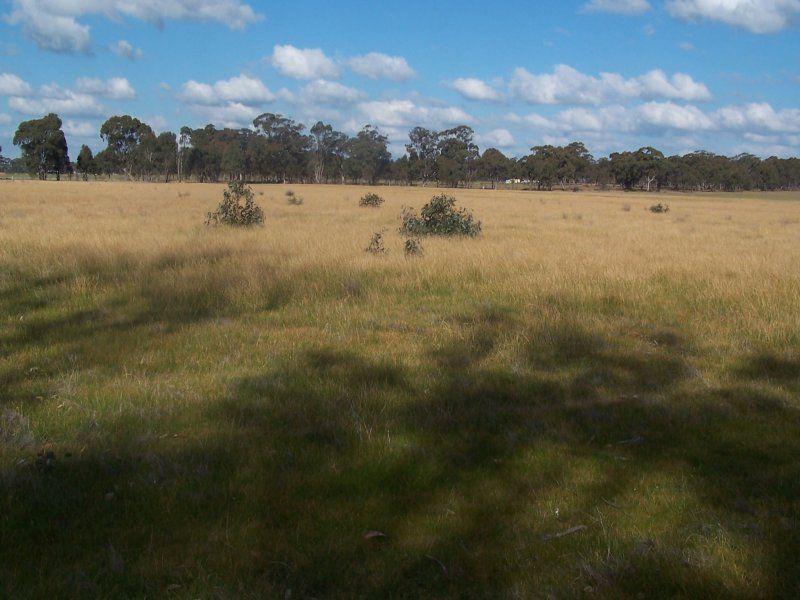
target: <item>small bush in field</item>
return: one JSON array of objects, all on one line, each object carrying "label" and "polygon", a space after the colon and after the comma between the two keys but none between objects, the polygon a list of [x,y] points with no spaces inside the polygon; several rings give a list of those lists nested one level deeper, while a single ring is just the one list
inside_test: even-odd
[{"label": "small bush in field", "polygon": [[371,240],[365,251],[372,254],[381,254],[386,252],[384,245],[384,232],[375,232],[372,236]]},{"label": "small bush in field", "polygon": [[649,208],[650,212],[657,213],[668,213],[670,209],[669,210],[669,206],[665,204],[660,203],[655,205],[654,205]]},{"label": "small bush in field", "polygon": [[364,207],[378,207],[386,201],[382,197],[377,194],[373,193],[368,193],[361,197],[359,202],[359,206]]},{"label": "small bush in field", "polygon": [[444,194],[433,197],[421,210],[419,216],[412,210],[407,208],[403,209],[401,233],[412,236],[433,235],[443,235],[447,236],[462,235],[472,237],[479,235],[481,231],[481,221],[475,221],[473,215],[463,208],[455,209],[455,198]]},{"label": "small bush in field", "polygon": [[222,202],[216,211],[207,213],[206,225],[250,226],[262,224],[264,220],[263,210],[254,202],[253,190],[242,182],[230,182],[224,193]]},{"label": "small bush in field", "polygon": [[404,246],[404,253],[406,257],[416,256],[422,254],[423,250],[421,243],[416,239],[410,238],[405,241]]},{"label": "small bush in field", "polygon": [[302,197],[298,196],[291,190],[287,190],[285,194],[287,202],[291,205],[297,206],[302,205],[304,201]]}]

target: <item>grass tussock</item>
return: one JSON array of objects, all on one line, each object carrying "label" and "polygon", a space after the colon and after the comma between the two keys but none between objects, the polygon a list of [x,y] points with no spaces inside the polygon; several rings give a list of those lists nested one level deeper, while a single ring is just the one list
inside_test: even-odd
[{"label": "grass tussock", "polygon": [[[222,186],[4,182],[0,202],[0,541],[0,582],[2,597],[208,597],[350,597],[792,597],[798,588],[800,408],[799,230],[800,206],[773,196],[727,199],[669,196],[669,205],[692,220],[652,219],[649,196],[554,193],[543,204],[534,193],[462,191],[458,198],[485,218],[479,239],[425,237],[425,252],[408,261],[396,222],[402,205],[423,205],[430,190],[386,188],[386,210],[367,211],[319,186],[302,188],[308,211],[269,202],[263,228],[205,228],[196,218],[218,203]],[[373,231],[383,231],[388,252],[379,261],[362,250]],[[185,194],[179,204],[163,204],[164,194]]]}]

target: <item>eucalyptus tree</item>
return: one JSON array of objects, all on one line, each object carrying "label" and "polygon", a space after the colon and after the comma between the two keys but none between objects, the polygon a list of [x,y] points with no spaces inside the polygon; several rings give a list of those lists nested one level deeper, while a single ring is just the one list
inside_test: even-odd
[{"label": "eucalyptus tree", "polygon": [[100,136],[107,144],[105,157],[117,172],[122,172],[128,179],[133,178],[137,171],[141,174],[147,171],[151,167],[154,150],[155,135],[150,126],[136,118],[128,115],[110,117],[101,127]]},{"label": "eucalyptus tree", "polygon": [[315,183],[323,183],[334,177],[342,179],[344,175],[343,168],[347,154],[348,136],[341,132],[334,130],[332,126],[319,121],[310,129],[311,137],[311,166]]},{"label": "eucalyptus tree", "polygon": [[80,173],[84,181],[88,181],[88,176],[96,174],[97,170],[97,166],[91,149],[86,145],[82,145],[81,149],[76,162],[76,166],[78,173]]},{"label": "eucalyptus tree", "polygon": [[429,180],[436,179],[436,160],[439,153],[439,134],[435,132],[422,127],[415,127],[409,133],[409,143],[405,146],[408,155],[412,177],[420,179],[425,186]]},{"label": "eucalyptus tree", "polygon": [[367,125],[347,144],[349,156],[346,160],[345,167],[352,179],[374,185],[387,173],[391,162],[391,155],[388,150],[388,138],[372,125]]},{"label": "eucalyptus tree", "polygon": [[20,147],[23,161],[29,174],[37,176],[41,180],[47,179],[48,173],[54,172],[59,180],[61,174],[69,169],[68,147],[62,127],[62,121],[56,114],[50,113],[44,117],[21,122],[13,138],[13,144]]},{"label": "eucalyptus tree", "polygon": [[513,168],[512,161],[508,158],[499,150],[495,148],[490,148],[485,150],[479,161],[478,170],[480,176],[489,180],[492,184],[494,190],[497,186],[498,181],[507,179],[512,174]]}]

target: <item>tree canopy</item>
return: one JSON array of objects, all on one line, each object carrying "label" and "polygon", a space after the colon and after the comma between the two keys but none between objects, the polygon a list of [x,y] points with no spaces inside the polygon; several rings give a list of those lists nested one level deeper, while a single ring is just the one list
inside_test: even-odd
[{"label": "tree canopy", "polygon": [[29,174],[34,175],[41,179],[46,179],[49,173],[55,173],[59,180],[60,175],[68,170],[69,164],[68,148],[65,136],[62,130],[62,121],[57,115],[50,113],[46,117],[21,122],[13,138],[13,143],[20,147],[25,167]]},{"label": "tree canopy", "polygon": [[580,140],[564,145],[537,145],[522,157],[508,157],[495,147],[481,153],[471,127],[463,125],[440,131],[414,126],[408,133],[405,154],[392,160],[388,137],[374,125],[367,125],[352,137],[319,120],[307,130],[303,124],[281,114],[262,113],[246,128],[182,127],[178,135],[169,131],[156,134],[149,125],[130,115],[115,115],[102,124],[99,134],[107,146],[95,155],[87,145],[82,147],[75,166],[69,163],[67,143],[57,114],[20,123],[13,142],[23,151],[21,159],[0,159],[0,169],[9,172],[26,171],[41,178],[74,170],[83,177],[115,174],[144,180],[177,178],[201,181],[234,181],[343,183],[347,182],[373,184],[385,182],[426,185],[431,182],[454,187],[471,185],[477,178],[494,186],[508,178],[539,190],[566,189],[580,185],[617,185],[623,189],[708,191],[771,190],[800,189],[800,159],[771,157],[763,160],[747,153],[730,158],[703,151],[670,157],[650,146],[595,159]]}]

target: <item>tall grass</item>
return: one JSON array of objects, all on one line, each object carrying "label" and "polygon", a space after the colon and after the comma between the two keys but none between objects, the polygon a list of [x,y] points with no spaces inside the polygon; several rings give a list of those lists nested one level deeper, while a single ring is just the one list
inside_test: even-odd
[{"label": "tall grass", "polygon": [[[279,189],[262,187],[266,227],[245,231],[203,227],[203,216],[218,204],[223,186],[2,182],[0,207],[0,595],[11,597],[385,597],[518,597],[594,595],[608,597],[792,596],[798,588],[800,465],[800,309],[800,206],[792,196],[712,197],[662,196],[672,209],[666,216],[649,213],[652,195],[461,191],[457,200],[484,223],[479,239],[425,239],[425,254],[407,261],[398,229],[402,206],[422,207],[431,190],[385,188],[382,208],[365,212],[348,199],[360,195],[359,188],[303,186],[304,206],[287,206]],[[370,233],[386,229],[386,253],[375,257],[362,251]]]}]

